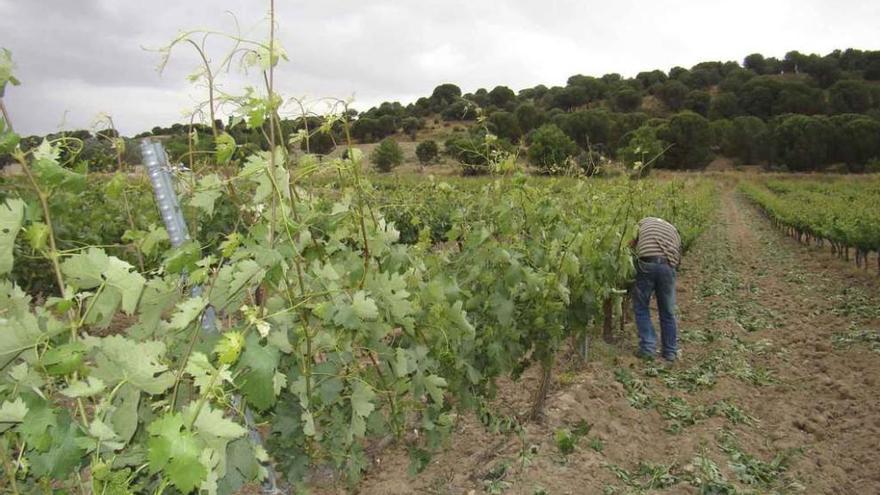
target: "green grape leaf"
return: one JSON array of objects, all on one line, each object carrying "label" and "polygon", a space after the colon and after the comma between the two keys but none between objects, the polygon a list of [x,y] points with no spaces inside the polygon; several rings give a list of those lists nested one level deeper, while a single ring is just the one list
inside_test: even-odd
[{"label": "green grape leaf", "polygon": [[229,134],[223,131],[215,140],[215,158],[218,164],[225,164],[229,162],[234,154],[236,147],[235,139]]},{"label": "green grape leaf", "polygon": [[93,376],[89,376],[86,381],[78,380],[73,382],[65,389],[61,391],[62,394],[70,398],[91,397],[103,391],[106,387],[103,381],[99,378]]},{"label": "green grape leaf", "polygon": [[236,381],[249,404],[259,410],[266,410],[275,403],[275,397],[273,380],[280,358],[280,352],[272,345],[261,346],[259,335],[252,333],[247,338],[245,348],[237,366],[241,373]]},{"label": "green grape leaf", "polygon": [[21,229],[23,219],[26,205],[23,200],[15,198],[9,198],[0,207],[0,275],[4,275],[10,272],[13,266],[13,251],[16,237]]},{"label": "green grape leaf", "polygon": [[377,319],[379,315],[377,306],[374,300],[367,297],[364,291],[357,291],[352,298],[352,308],[355,314],[362,320],[369,321]]},{"label": "green grape leaf", "polygon": [[119,441],[119,437],[110,425],[99,419],[94,419],[90,425],[88,431],[89,435],[99,441],[103,445],[113,450],[118,450],[124,447],[125,443]]},{"label": "green grape leaf", "polygon": [[74,254],[61,263],[61,269],[70,284],[79,289],[91,289],[104,285],[103,290],[93,296],[89,303],[92,307],[86,322],[91,323],[98,322],[99,326],[106,327],[119,307],[128,314],[133,314],[146,282],[142,275],[134,271],[132,265],[115,257],[107,255],[101,248],[90,248],[84,253]]},{"label": "green grape leaf", "polygon": [[431,374],[425,377],[424,382],[425,387],[432,399],[437,404],[442,404],[444,396],[444,388],[448,385],[445,379],[439,376]]},{"label": "green grape leaf", "polygon": [[41,452],[49,448],[52,442],[52,437],[51,430],[54,430],[58,423],[55,411],[46,400],[30,392],[22,395],[29,412],[17,429],[27,443],[32,448]]},{"label": "green grape leaf", "polygon": [[31,248],[36,251],[43,251],[46,247],[48,238],[49,230],[47,225],[41,222],[33,222],[25,231],[25,236]]},{"label": "green grape leaf", "polygon": [[164,312],[174,306],[180,295],[179,291],[175,283],[170,280],[155,278],[149,280],[146,284],[138,306],[139,316],[139,323],[144,326],[147,330],[152,331],[157,329],[162,316]]},{"label": "green grape leaf", "polygon": [[215,203],[217,199],[221,197],[223,193],[221,178],[216,174],[210,174],[199,179],[189,203],[191,207],[199,209],[205,212],[209,217],[213,216]]},{"label": "green grape leaf", "polygon": [[196,403],[191,403],[183,412],[184,419],[187,423],[192,422],[193,426],[199,435],[203,435],[230,440],[244,436],[247,432],[245,428],[224,416],[222,410],[212,408],[209,404],[205,404],[193,423],[192,420],[196,410]]},{"label": "green grape leaf", "polygon": [[70,419],[69,413],[63,409],[58,418],[57,426],[53,427],[49,435],[51,446],[46,451],[31,456],[33,474],[39,477],[49,477],[55,479],[65,479],[85,460],[84,451],[80,445],[83,437],[77,424]]},{"label": "green grape leaf", "polygon": [[138,407],[140,403],[141,392],[135,387],[126,383],[118,390],[114,399],[114,404],[116,408],[113,412],[110,421],[121,442],[126,443],[130,441],[136,432],[138,425]]},{"label": "green grape leaf", "polygon": [[40,319],[30,310],[31,298],[19,288],[6,280],[0,280],[0,333],[3,337],[0,341],[0,369],[4,368],[21,353],[33,348],[40,342],[52,335],[48,327],[41,328],[41,324],[50,322],[49,315],[40,315],[46,319]]},{"label": "green grape leaf", "polygon": [[210,295],[210,303],[219,311],[239,308],[247,295],[247,289],[260,283],[265,275],[265,271],[252,259],[244,259],[231,265],[227,265],[221,268]]},{"label": "green grape leaf", "polygon": [[180,413],[166,415],[152,422],[147,429],[150,437],[147,443],[149,467],[152,473],[161,473],[178,489],[184,493],[189,493],[199,486],[207,477],[208,471],[200,460],[203,447],[194,435],[184,427],[183,419]]},{"label": "green grape leaf", "polygon": [[239,331],[227,331],[221,335],[220,339],[214,347],[214,351],[217,355],[219,362],[223,364],[232,365],[237,361],[244,346],[244,339],[243,334]]},{"label": "green grape leaf", "polygon": [[43,368],[51,375],[65,375],[77,370],[80,368],[83,362],[83,355],[86,350],[85,346],[79,342],[70,342],[47,350],[41,357],[40,362]]},{"label": "green grape leaf", "polygon": [[376,396],[375,392],[368,386],[360,382],[355,382],[352,386],[351,404],[353,413],[364,418],[370,415],[375,408],[373,401]]},{"label": "green grape leaf", "polygon": [[44,189],[53,190],[59,189],[73,193],[82,191],[86,186],[86,180],[85,176],[62,167],[58,163],[60,151],[58,147],[51,145],[45,138],[33,153],[34,160],[31,165],[31,167],[39,185]]},{"label": "green grape leaf", "polygon": [[174,375],[161,360],[165,353],[165,345],[158,341],[136,342],[119,335],[101,338],[95,358],[96,367],[94,371],[95,376],[102,379],[109,386],[114,386],[124,380],[140,390],[153,395],[162,393],[173,385],[175,379]]},{"label": "green grape leaf", "polygon": [[177,311],[171,316],[170,327],[173,330],[182,330],[188,327],[192,322],[198,318],[207,305],[207,301],[202,296],[196,296],[182,302],[177,305]]},{"label": "green grape leaf", "polygon": [[195,384],[199,391],[203,395],[209,393],[212,388],[222,387],[223,383],[232,383],[232,377],[227,366],[223,365],[219,370],[212,365],[206,355],[200,352],[194,352],[191,356],[187,363],[186,372],[192,376]]},{"label": "green grape leaf", "polygon": [[0,407],[0,433],[10,428],[15,424],[23,422],[28,412],[28,409],[21,397],[17,397],[14,401],[4,401]]}]

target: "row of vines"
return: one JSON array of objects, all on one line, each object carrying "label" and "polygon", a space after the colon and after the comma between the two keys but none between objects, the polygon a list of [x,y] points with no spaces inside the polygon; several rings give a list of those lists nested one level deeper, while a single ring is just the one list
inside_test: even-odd
[{"label": "row of vines", "polygon": [[741,191],[764,211],[767,216],[781,228],[801,242],[821,245],[827,242],[834,253],[848,261],[852,250],[856,264],[867,269],[869,253],[880,253],[880,179],[866,178],[857,181],[840,179],[827,181],[803,180],[771,180],[763,184],[744,182],[740,187]]},{"label": "row of vines", "polygon": [[[367,467],[366,447],[390,439],[426,455],[440,446],[461,415],[484,409],[500,377],[518,378],[530,365],[540,366],[544,380],[534,394],[533,416],[539,416],[557,352],[568,339],[585,339],[605,300],[619,297],[634,273],[627,243],[640,216],[659,215],[678,225],[686,244],[693,240],[709,219],[716,197],[712,184],[694,180],[661,182],[621,179],[600,182],[537,179],[509,169],[512,158],[493,154],[488,160],[506,175],[480,181],[408,183],[365,176],[363,157],[350,146],[345,159],[323,160],[292,152],[309,133],[285,136],[277,121],[285,102],[274,90],[273,67],[286,56],[275,41],[273,15],[269,42],[251,42],[235,36],[233,53],[263,76],[264,90],[248,89],[243,97],[212,96],[206,106],[213,123],[215,103],[266,137],[269,151],[242,156],[233,138],[215,129],[213,154],[190,154],[188,168],[176,168],[176,184],[193,240],[171,248],[145,179],[135,175],[102,176],[69,169],[65,158],[75,141],[64,136],[23,152],[6,114],[0,129],[0,153],[11,153],[24,175],[3,181],[0,194],[0,480],[11,493],[232,493],[277,471],[295,488],[306,485],[311,467],[331,465],[354,483]],[[218,333],[202,332],[201,317],[209,308],[217,314]],[[323,121],[349,129],[344,105]],[[216,72],[203,56],[209,89]],[[249,432],[247,418],[252,412],[260,428]]]}]

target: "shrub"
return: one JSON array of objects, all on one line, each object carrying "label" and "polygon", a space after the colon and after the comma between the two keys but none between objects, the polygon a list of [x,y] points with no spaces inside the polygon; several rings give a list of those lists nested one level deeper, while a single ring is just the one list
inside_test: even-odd
[{"label": "shrub", "polygon": [[548,124],[539,128],[533,133],[528,151],[528,158],[531,164],[546,172],[550,172],[561,166],[578,152],[578,148],[575,142],[568,137],[560,128],[553,124]]},{"label": "shrub", "polygon": [[623,138],[627,145],[616,152],[628,169],[642,177],[648,174],[651,167],[664,151],[667,144],[658,137],[656,127],[649,125],[643,125]]},{"label": "shrub", "polygon": [[403,153],[397,142],[390,138],[386,138],[374,149],[371,155],[371,160],[376,167],[381,172],[389,172],[395,167],[400,165],[403,160]]},{"label": "shrub", "polygon": [[406,117],[402,122],[402,129],[412,140],[416,139],[418,130],[423,129],[423,123],[421,119],[414,117]]},{"label": "shrub", "polygon": [[416,155],[419,161],[423,166],[426,165],[436,158],[439,152],[438,146],[436,142],[432,140],[427,140],[420,143],[419,144],[416,149]]}]

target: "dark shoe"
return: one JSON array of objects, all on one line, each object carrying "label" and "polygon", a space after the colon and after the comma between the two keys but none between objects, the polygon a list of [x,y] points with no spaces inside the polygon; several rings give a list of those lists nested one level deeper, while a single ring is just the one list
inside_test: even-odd
[{"label": "dark shoe", "polygon": [[640,350],[638,350],[634,352],[634,356],[639,359],[644,361],[653,362],[656,358],[656,356],[652,354],[645,353]]}]

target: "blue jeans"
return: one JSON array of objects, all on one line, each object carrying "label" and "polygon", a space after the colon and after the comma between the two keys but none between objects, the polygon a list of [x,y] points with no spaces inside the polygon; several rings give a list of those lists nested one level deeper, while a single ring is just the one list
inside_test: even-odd
[{"label": "blue jeans", "polygon": [[659,312],[661,331],[661,352],[664,359],[673,360],[677,358],[677,331],[675,315],[675,295],[676,269],[665,263],[648,263],[636,260],[637,269],[635,286],[633,290],[633,307],[639,338],[639,350],[643,355],[654,356],[657,348],[656,335],[651,319],[650,310],[650,301],[652,293],[656,293]]}]

